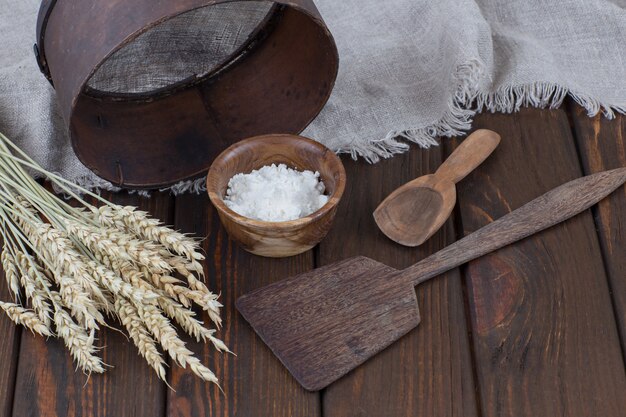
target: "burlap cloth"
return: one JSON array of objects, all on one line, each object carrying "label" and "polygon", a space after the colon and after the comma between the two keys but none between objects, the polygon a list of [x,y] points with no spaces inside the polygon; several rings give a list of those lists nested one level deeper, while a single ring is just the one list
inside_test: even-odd
[{"label": "burlap cloth", "polygon": [[[342,62],[336,87],[326,108],[304,133],[337,151],[363,157],[372,162],[406,150],[410,141],[425,146],[435,145],[438,137],[458,135],[469,129],[475,112],[483,110],[509,112],[518,110],[521,106],[558,107],[568,94],[595,116],[599,111],[612,118],[616,111],[626,113],[626,0],[501,1],[493,0],[315,0],[337,42]],[[54,91],[40,73],[32,53],[39,0],[0,0],[0,130],[15,141],[29,154],[47,168],[87,187],[112,188],[86,169],[74,155],[56,104]],[[140,91],[167,85],[194,73],[207,71],[241,43],[267,11],[267,5],[234,3],[212,10],[199,11],[171,22],[123,50],[90,81],[94,88],[115,91]],[[197,189],[200,183],[187,182],[174,188],[175,192]],[[170,53],[173,46],[178,53],[173,59],[164,60],[157,54]],[[128,60],[142,62],[133,74],[128,72]]]}]

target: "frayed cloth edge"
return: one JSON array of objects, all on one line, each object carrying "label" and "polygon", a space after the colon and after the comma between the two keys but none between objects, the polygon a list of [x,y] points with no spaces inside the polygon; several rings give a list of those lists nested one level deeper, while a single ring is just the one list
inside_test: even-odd
[{"label": "frayed cloth edge", "polygon": [[376,163],[382,158],[389,158],[395,155],[406,152],[409,148],[407,142],[416,144],[424,149],[439,145],[438,138],[443,137],[461,136],[470,129],[476,111],[470,107],[477,96],[479,84],[485,75],[485,65],[479,59],[474,59],[458,66],[454,76],[456,83],[456,91],[449,101],[446,112],[440,120],[426,127],[390,131],[385,138],[361,144],[352,144],[348,149],[337,149],[337,153],[349,153],[354,160],[361,156],[370,163]]},{"label": "frayed cloth edge", "polygon": [[[438,138],[443,137],[463,136],[470,130],[475,114],[485,111],[508,113],[518,112],[522,107],[551,108],[559,108],[568,95],[576,102],[585,109],[589,117],[593,117],[600,113],[609,119],[615,118],[616,113],[626,114],[626,103],[605,103],[586,94],[574,91],[555,83],[539,82],[521,85],[500,87],[496,92],[482,93],[478,92],[478,86],[485,76],[485,66],[480,60],[476,59],[458,66],[455,75],[457,86],[456,92],[448,104],[448,109],[440,120],[426,127],[390,131],[384,138],[363,143],[353,143],[345,148],[333,149],[340,154],[350,154],[353,159],[363,158],[371,164],[409,151],[411,142],[425,149],[439,145]],[[158,190],[176,195],[188,193],[200,194],[206,191],[205,177],[184,181],[172,186]],[[102,179],[90,177],[80,177],[72,180],[78,185],[91,191],[118,191],[121,189]],[[151,191],[130,191],[139,195],[148,197]]]},{"label": "frayed cloth edge", "polygon": [[545,82],[538,82],[516,86],[501,87],[496,92],[478,93],[478,86],[484,75],[484,65],[478,60],[473,60],[458,67],[456,74],[457,90],[449,104],[448,109],[441,120],[427,127],[392,131],[383,139],[355,145],[348,149],[338,149],[337,153],[348,153],[355,159],[361,157],[371,163],[376,163],[382,158],[388,158],[409,150],[407,142],[414,143],[423,148],[439,145],[437,138],[444,137],[463,136],[469,131],[475,115],[484,111],[508,113],[517,112],[523,107],[547,108],[554,109],[559,108],[568,95],[577,103],[585,109],[590,118],[602,113],[607,119],[614,119],[617,113],[626,114],[626,103],[605,103],[586,94],[574,91],[555,83]]}]

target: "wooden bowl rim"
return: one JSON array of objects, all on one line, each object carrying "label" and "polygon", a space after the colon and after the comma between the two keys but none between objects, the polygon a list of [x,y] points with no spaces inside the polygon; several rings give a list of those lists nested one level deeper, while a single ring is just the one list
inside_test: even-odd
[{"label": "wooden bowl rim", "polygon": [[[289,134],[268,134],[248,138],[234,144],[221,153],[214,161],[207,176],[207,190],[210,200],[216,208],[230,219],[239,225],[264,230],[293,231],[304,227],[328,215],[339,203],[344,193],[347,179],[345,168],[340,158],[328,148],[320,143],[304,136]],[[270,222],[253,219],[243,216],[235,212],[226,205],[216,190],[211,189],[212,178],[217,175],[215,168],[220,163],[231,153],[240,147],[252,144],[262,144],[270,139],[279,139],[279,143],[272,143],[272,145],[279,145],[283,144],[293,146],[293,140],[311,145],[322,151],[324,155],[330,155],[333,167],[338,177],[334,192],[329,197],[329,201],[317,211],[305,217],[295,220],[280,222]],[[302,167],[306,169],[312,168]]]}]

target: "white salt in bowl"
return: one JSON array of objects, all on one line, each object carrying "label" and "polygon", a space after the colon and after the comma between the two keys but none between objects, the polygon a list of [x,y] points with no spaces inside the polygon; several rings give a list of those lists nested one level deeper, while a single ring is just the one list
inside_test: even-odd
[{"label": "white salt in bowl", "polygon": [[[281,134],[275,134],[256,137],[244,140],[225,150],[214,162],[210,169],[207,179],[208,194],[219,215],[221,221],[231,238],[236,241],[246,250],[257,255],[276,258],[294,256],[310,250],[322,241],[330,230],[336,214],[337,207],[345,190],[346,174],[342,163],[335,153],[317,142],[300,136]],[[272,164],[284,164],[299,171],[307,170],[320,173],[320,180],[324,183],[329,200],[320,210],[297,220],[282,222],[266,222],[248,218],[240,215],[229,208],[224,201],[230,179],[240,173],[246,174]]]}]

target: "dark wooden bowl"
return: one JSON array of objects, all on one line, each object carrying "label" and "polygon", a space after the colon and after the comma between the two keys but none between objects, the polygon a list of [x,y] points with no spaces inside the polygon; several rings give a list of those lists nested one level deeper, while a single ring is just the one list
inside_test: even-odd
[{"label": "dark wooden bowl", "polygon": [[[207,177],[207,187],[210,199],[218,211],[221,220],[232,239],[239,243],[248,251],[257,255],[276,258],[292,256],[303,253],[317,245],[327,234],[335,217],[337,206],[345,189],[346,175],[343,165],[338,157],[326,147],[310,139],[293,135],[281,134],[256,137],[239,142],[227,149],[214,162]],[[328,203],[315,213],[297,220],[282,222],[267,222],[255,220],[239,215],[226,206],[223,200],[231,178],[240,173],[247,173],[271,164],[285,164],[290,167],[301,171],[305,170],[318,171],[326,187],[326,193],[330,197]]]}]

